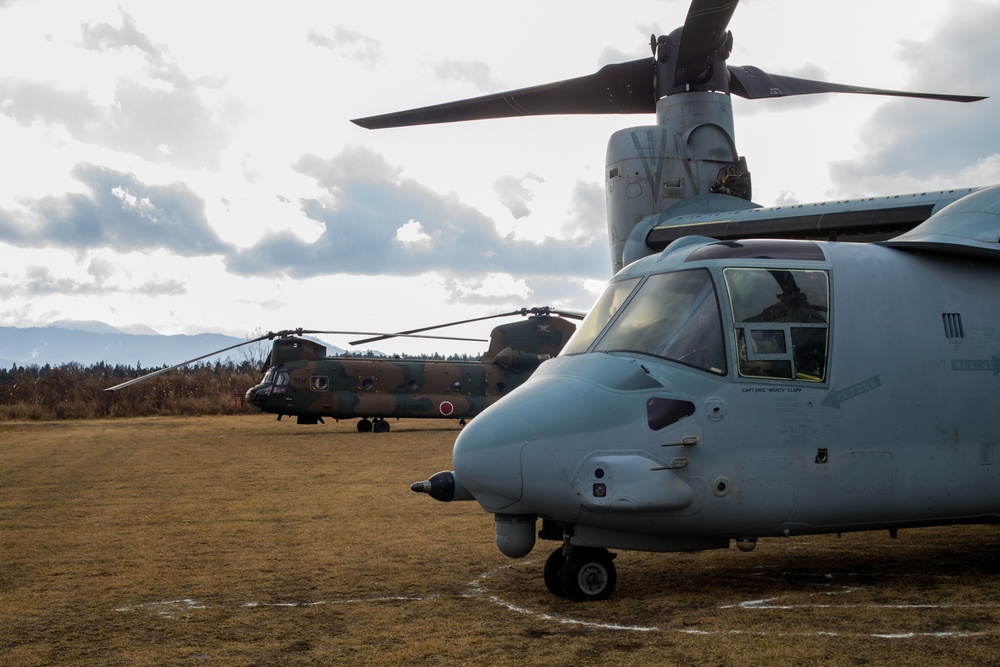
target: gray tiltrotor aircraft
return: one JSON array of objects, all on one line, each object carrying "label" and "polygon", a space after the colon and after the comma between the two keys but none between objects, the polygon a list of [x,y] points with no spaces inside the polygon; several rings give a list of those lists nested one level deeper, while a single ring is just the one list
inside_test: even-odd
[{"label": "gray tiltrotor aircraft", "polygon": [[442,472],[412,486],[440,500],[475,500],[495,517],[497,546],[508,557],[525,556],[539,538],[560,542],[543,567],[549,590],[577,601],[610,597],[617,579],[610,548],[659,552],[737,547],[748,552],[764,537],[940,525],[1000,522],[1000,412],[988,408],[1000,395],[1000,187],[766,209],[751,203],[747,162],[735,152],[730,94],[753,98],[828,92],[850,92],[968,101],[982,98],[907,93],[809,81],[726,65],[732,39],[727,27],[737,2],[693,0],[684,27],[652,42],[653,58],[605,67],[589,77],[356,121],[369,128],[546,113],[657,113],[657,125],[618,131],[610,141],[607,165],[608,224],[615,277],[559,356],[543,364],[528,381],[479,415],[458,437],[453,452],[454,472]]}]

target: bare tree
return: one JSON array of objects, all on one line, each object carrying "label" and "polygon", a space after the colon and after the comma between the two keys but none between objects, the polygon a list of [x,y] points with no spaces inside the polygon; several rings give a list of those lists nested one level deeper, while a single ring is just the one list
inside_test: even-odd
[{"label": "bare tree", "polygon": [[259,327],[245,335],[244,339],[248,343],[237,349],[241,359],[257,372],[263,369],[265,364],[269,359],[271,348],[271,341],[263,337],[268,333]]}]

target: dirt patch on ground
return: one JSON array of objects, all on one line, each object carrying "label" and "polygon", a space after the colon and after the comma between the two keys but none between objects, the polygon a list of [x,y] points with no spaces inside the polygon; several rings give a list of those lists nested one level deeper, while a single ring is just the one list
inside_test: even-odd
[{"label": "dirt patch on ground", "polygon": [[527,558],[512,562],[494,549],[492,519],[474,503],[443,504],[409,491],[409,483],[450,466],[450,451],[459,427],[447,422],[398,421],[388,434],[358,433],[352,423],[304,426],[263,416],[1,424],[0,439],[0,663],[15,665],[196,665],[345,664],[750,665],[930,663],[995,664],[1000,660],[1000,548],[995,527],[963,527],[901,531],[894,541],[886,533],[763,540],[754,552],[723,551],[686,554],[620,553],[618,593],[606,603],[574,604],[547,594],[541,579],[542,563],[554,544],[543,543]]}]

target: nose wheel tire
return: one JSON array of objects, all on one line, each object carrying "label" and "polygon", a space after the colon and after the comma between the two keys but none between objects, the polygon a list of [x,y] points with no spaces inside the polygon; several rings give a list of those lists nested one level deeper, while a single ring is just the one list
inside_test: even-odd
[{"label": "nose wheel tire", "polygon": [[[613,593],[617,582],[617,575],[613,560],[615,556],[602,548],[576,548],[566,557],[559,576],[564,596],[574,601],[592,601],[608,599]],[[547,576],[545,584],[549,584]],[[546,571],[549,565],[547,561]]]},{"label": "nose wheel tire", "polygon": [[561,580],[562,570],[566,560],[563,548],[560,547],[553,551],[546,561],[543,571],[543,576],[546,587],[553,594],[560,597],[566,597]]},{"label": "nose wheel tire", "polygon": [[543,571],[543,579],[548,590],[555,595],[577,601],[593,601],[607,599],[613,594],[617,581],[616,569],[613,563],[615,555],[602,548],[574,548],[568,557],[561,546],[551,553],[546,561]]}]

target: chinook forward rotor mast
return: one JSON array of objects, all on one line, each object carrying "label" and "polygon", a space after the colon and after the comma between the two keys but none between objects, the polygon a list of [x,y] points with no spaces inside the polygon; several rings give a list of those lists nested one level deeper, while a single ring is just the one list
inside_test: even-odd
[{"label": "chinook forward rotor mast", "polygon": [[531,115],[656,113],[656,125],[630,128],[614,133],[608,144],[606,180],[609,241],[613,270],[621,269],[626,242],[643,220],[647,220],[638,244],[645,247],[645,230],[660,213],[711,213],[760,207],[751,202],[751,183],[747,163],[736,151],[731,93],[748,99],[772,98],[822,93],[868,94],[962,102],[978,101],[984,97],[912,92],[840,84],[772,74],[752,66],[727,65],[734,41],[728,25],[738,4],[736,0],[692,0],[683,26],[664,36],[651,38],[652,57],[608,65],[587,76],[468,99],[352,120],[359,126],[374,129]]}]

